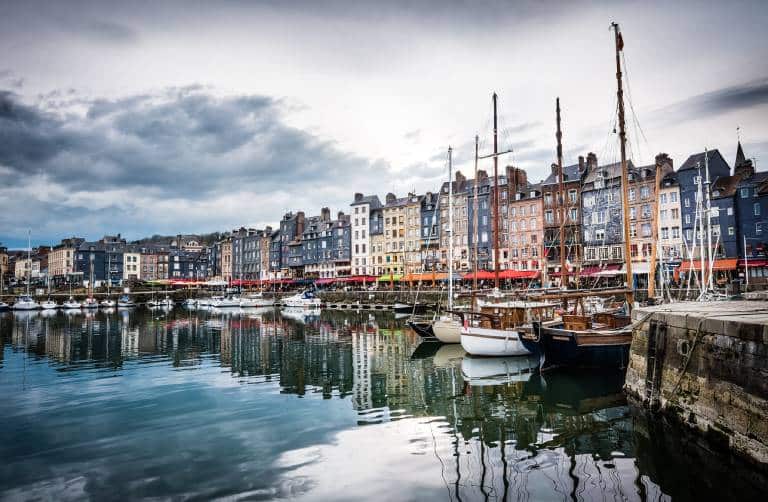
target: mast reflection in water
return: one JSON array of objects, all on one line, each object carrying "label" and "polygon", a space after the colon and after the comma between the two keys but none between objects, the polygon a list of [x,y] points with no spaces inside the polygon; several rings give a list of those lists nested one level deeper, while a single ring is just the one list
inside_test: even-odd
[{"label": "mast reflection in water", "polygon": [[682,461],[702,457],[691,443],[671,444],[663,438],[678,435],[649,424],[624,402],[622,374],[537,374],[535,360],[501,358],[471,359],[457,345],[425,346],[389,314],[281,312],[255,309],[232,312],[137,310],[89,312],[25,312],[0,316],[0,391],[4,397],[0,413],[0,498],[108,499],[119,498],[214,498],[219,497],[333,499],[562,500],[691,498],[731,493],[748,496],[765,487],[758,476],[732,476],[733,464],[715,462],[683,477],[669,473],[677,454]]}]

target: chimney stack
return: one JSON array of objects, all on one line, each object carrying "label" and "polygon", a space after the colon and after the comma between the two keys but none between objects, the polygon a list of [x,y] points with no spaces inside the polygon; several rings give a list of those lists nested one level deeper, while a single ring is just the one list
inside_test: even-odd
[{"label": "chimney stack", "polygon": [[587,156],[587,173],[590,173],[594,171],[597,167],[598,163],[596,154],[592,152],[590,152]]},{"label": "chimney stack", "polygon": [[585,164],[585,160],[584,156],[580,156],[578,157],[579,165],[579,171],[582,175],[584,172],[586,167]]}]

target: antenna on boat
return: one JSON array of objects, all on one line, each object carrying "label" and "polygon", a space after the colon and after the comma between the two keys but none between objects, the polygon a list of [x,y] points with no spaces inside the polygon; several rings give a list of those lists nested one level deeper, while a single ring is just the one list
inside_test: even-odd
[{"label": "antenna on boat", "polygon": [[622,200],[623,212],[624,256],[626,271],[626,299],[628,306],[628,311],[631,311],[634,301],[633,275],[632,271],[630,247],[630,228],[628,214],[629,210],[628,189],[628,173],[626,155],[626,144],[625,115],[623,94],[621,61],[620,54],[624,47],[623,39],[618,23],[611,23],[615,34],[616,68],[619,135],[620,141],[621,163]]}]

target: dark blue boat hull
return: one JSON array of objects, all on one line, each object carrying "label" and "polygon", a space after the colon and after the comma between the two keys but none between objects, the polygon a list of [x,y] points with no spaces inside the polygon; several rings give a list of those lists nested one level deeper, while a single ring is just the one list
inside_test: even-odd
[{"label": "dark blue boat hull", "polygon": [[541,367],[542,371],[555,368],[608,369],[626,369],[629,359],[629,351],[631,343],[631,338],[625,343],[590,344],[586,345],[577,343],[577,337],[575,332],[562,329],[542,328],[537,333],[538,340],[524,337],[521,338],[523,344],[528,350],[542,354],[542,360]]}]

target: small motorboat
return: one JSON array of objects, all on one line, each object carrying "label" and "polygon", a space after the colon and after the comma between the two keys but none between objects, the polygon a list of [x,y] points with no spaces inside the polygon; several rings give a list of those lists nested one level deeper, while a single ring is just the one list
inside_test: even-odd
[{"label": "small motorboat", "polygon": [[128,308],[135,307],[135,303],[130,296],[126,295],[121,295],[123,296],[120,296],[117,303],[119,308]]},{"label": "small motorboat", "polygon": [[113,300],[108,298],[100,302],[100,306],[104,308],[114,308],[116,304],[117,303]]},{"label": "small motorboat", "polygon": [[85,300],[82,304],[82,308],[89,309],[94,309],[98,308],[99,305],[97,300],[93,297],[89,297],[85,299]]},{"label": "small motorboat", "polygon": [[321,304],[321,300],[311,291],[308,290],[301,293],[284,298],[281,301],[282,304],[288,307],[317,308],[320,308]]},{"label": "small motorboat", "polygon": [[191,298],[187,298],[183,303],[183,307],[190,309],[195,309],[198,305],[198,300]]},{"label": "small motorboat", "polygon": [[10,310],[10,306],[6,303],[2,301],[0,301],[0,312]]},{"label": "small motorboat", "polygon": [[13,305],[11,309],[20,311],[25,310],[36,310],[40,308],[40,306],[31,296],[27,295],[21,295],[16,301]]},{"label": "small motorboat", "polygon": [[81,303],[77,301],[71,296],[64,302],[63,301],[62,307],[66,310],[70,310],[81,309]]},{"label": "small motorboat", "polygon": [[41,308],[44,310],[54,310],[59,308],[59,305],[54,301],[50,299],[48,299],[42,302],[41,303]]}]

